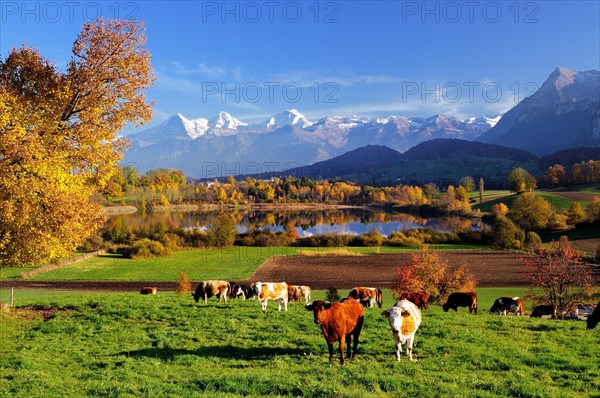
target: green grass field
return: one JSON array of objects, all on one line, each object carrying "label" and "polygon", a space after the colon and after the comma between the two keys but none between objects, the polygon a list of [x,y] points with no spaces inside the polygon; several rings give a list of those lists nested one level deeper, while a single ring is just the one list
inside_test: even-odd
[{"label": "green grass field", "polygon": [[[366,309],[365,324],[360,341],[358,359],[342,367],[337,359],[330,364],[322,334],[302,304],[291,304],[288,312],[277,312],[273,302],[263,314],[257,301],[232,301],[227,305],[217,305],[213,297],[207,306],[195,304],[189,296],[181,297],[169,292],[152,296],[118,293],[39,292],[18,298],[16,312],[2,311],[0,357],[0,396],[12,397],[151,396],[220,397],[253,396],[360,397],[447,397],[597,397],[600,386],[598,330],[587,331],[583,322],[494,316],[486,314],[492,299],[501,295],[520,294],[517,289],[479,289],[480,311],[476,317],[463,310],[445,313],[437,305],[423,312],[423,321],[416,335],[414,354],[416,361],[410,363],[404,355],[399,363],[395,361],[393,340],[387,320],[380,316],[380,309]],[[47,322],[35,317],[22,306],[68,308]],[[386,291],[384,307],[388,308],[392,303]],[[322,298],[323,291],[314,295]]]},{"label": "green grass field", "polygon": [[[174,281],[179,279],[179,272],[185,272],[192,280],[218,279],[239,280],[246,279],[268,258],[275,255],[295,255],[299,249],[306,251],[331,251],[337,248],[259,247],[233,247],[225,249],[195,250],[177,251],[170,257],[130,260],[117,255],[103,255],[76,263],[29,278],[28,280],[98,280],[133,281],[137,280]],[[34,268],[0,267],[0,280],[16,280],[21,272],[28,271]],[[443,251],[460,249],[464,250],[473,249],[484,250],[485,246],[467,244],[461,245],[440,244],[430,246],[431,250],[438,250]],[[389,247],[385,246],[379,248],[379,253],[388,253],[417,250],[417,247]],[[377,247],[345,247],[344,249],[359,253],[377,253]]]},{"label": "green grass field", "polygon": [[[510,208],[513,202],[518,196],[517,194],[512,194],[506,191],[507,195],[485,201],[481,204],[476,204],[472,206],[473,210],[478,209],[483,212],[491,212],[492,206],[499,203],[503,203]],[[537,192],[533,192],[548,201],[554,209],[558,210],[567,209],[576,201],[562,196],[546,192]],[[585,208],[591,202],[587,201],[580,201],[579,203]]]}]

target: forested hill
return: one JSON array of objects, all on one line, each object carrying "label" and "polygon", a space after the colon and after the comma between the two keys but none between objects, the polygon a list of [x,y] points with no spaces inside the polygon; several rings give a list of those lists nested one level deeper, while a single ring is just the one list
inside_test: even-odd
[{"label": "forested hill", "polygon": [[538,160],[536,156],[524,150],[505,147],[498,145],[455,139],[435,139],[418,144],[410,149],[402,155],[404,160],[432,160],[458,158],[462,158],[466,160],[473,157],[482,158],[496,158],[512,160],[522,162],[529,162]]}]

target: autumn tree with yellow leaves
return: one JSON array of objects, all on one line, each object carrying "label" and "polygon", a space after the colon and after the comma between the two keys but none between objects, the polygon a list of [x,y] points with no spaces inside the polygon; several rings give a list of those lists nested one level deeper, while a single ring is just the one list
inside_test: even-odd
[{"label": "autumn tree with yellow leaves", "polygon": [[151,120],[152,111],[143,91],[154,82],[149,53],[144,47],[146,39],[141,22],[99,19],[84,25],[72,48],[72,57],[64,71],[58,69],[35,50],[24,46],[12,50],[5,59],[0,59],[0,215],[0,265],[40,264],[69,254],[98,228],[103,221],[100,206],[90,201],[90,195],[104,188],[113,174],[127,145],[115,135],[128,123],[139,125]]}]

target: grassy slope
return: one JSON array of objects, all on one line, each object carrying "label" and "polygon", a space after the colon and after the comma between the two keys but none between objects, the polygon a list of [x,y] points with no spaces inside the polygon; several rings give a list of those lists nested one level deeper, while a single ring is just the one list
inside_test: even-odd
[{"label": "grassy slope", "polygon": [[[342,368],[338,362],[328,363],[324,338],[309,313],[299,304],[292,304],[288,313],[278,313],[270,302],[267,313],[262,314],[256,301],[237,301],[217,306],[213,299],[208,306],[197,305],[189,298],[166,293],[155,296],[142,296],[135,294],[77,294],[31,299],[37,303],[71,307],[72,311],[59,313],[50,321],[16,319],[7,313],[2,314],[3,343],[0,347],[0,396],[38,396],[77,397],[87,395],[110,396],[307,396],[322,397],[407,396],[467,396],[488,397],[519,396],[587,397],[597,394],[600,384],[598,330],[586,331],[583,322],[492,316],[481,310],[476,317],[464,311],[444,313],[438,305],[430,307],[416,336],[414,355],[417,361],[395,361],[393,343],[388,324],[377,309],[367,309],[358,360]],[[491,299],[503,293],[493,289],[480,289],[480,309],[490,308]]]},{"label": "grassy slope", "polygon": [[[174,281],[179,278],[179,272],[185,272],[191,280],[216,279],[229,279],[233,280],[246,279],[268,258],[274,255],[295,255],[298,249],[305,251],[331,251],[337,248],[259,247],[234,247],[226,249],[179,251],[168,257],[133,260],[126,259],[115,255],[105,255],[86,260],[49,272],[32,277],[28,280],[139,280]],[[12,280],[17,279],[18,274],[29,269],[4,267],[0,269],[0,280]],[[474,249],[485,249],[486,247],[475,245],[431,245],[431,250]],[[406,251],[415,251],[416,247],[380,247],[380,253]],[[354,247],[345,249],[361,253],[373,253],[378,249],[373,247]]]},{"label": "grassy slope", "polygon": [[[575,201],[575,200],[554,194],[545,192],[533,192],[537,195],[547,200],[555,210],[568,209]],[[506,195],[486,201],[482,204],[472,205],[473,209],[478,209],[484,212],[491,212],[492,206],[498,203],[503,203],[510,208],[513,202],[519,195],[508,193]],[[578,202],[585,208],[589,203],[589,201],[582,201],[584,202]]]}]

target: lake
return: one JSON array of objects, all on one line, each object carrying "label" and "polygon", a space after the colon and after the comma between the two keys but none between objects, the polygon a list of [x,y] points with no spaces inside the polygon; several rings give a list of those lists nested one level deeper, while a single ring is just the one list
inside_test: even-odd
[{"label": "lake", "polygon": [[[283,231],[286,225],[290,228],[294,227],[301,237],[330,233],[358,235],[368,232],[375,228],[383,235],[388,236],[393,232],[426,227],[443,232],[458,232],[470,230],[479,230],[486,226],[480,219],[455,216],[424,218],[412,214],[400,213],[392,213],[379,210],[360,208],[346,208],[342,209],[310,210],[227,210],[226,213],[232,217],[240,233],[246,232],[250,230],[269,230],[273,232]],[[137,212],[132,214],[111,216],[107,222],[107,227],[123,223],[134,228],[145,227],[162,224],[169,228],[198,229],[203,230],[215,220],[222,212],[216,211],[163,211],[144,214]]]}]

